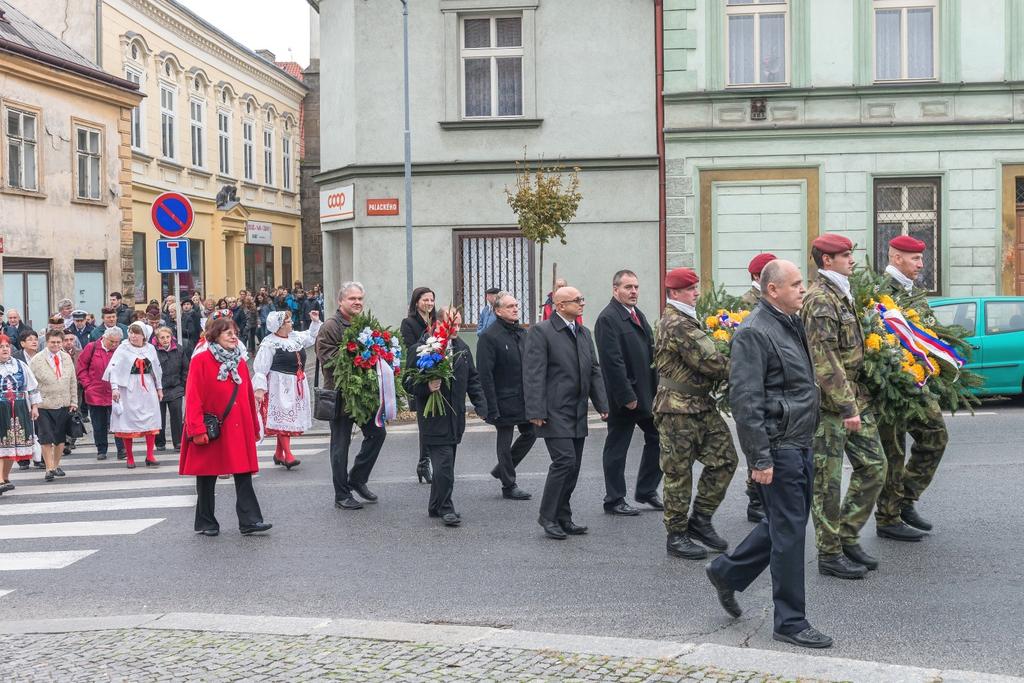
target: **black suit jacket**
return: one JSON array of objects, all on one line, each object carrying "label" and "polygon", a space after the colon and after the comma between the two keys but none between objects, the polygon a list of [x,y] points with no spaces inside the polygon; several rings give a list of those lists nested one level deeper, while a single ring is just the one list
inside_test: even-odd
[{"label": "black suit jacket", "polygon": [[[652,416],[652,405],[657,386],[657,375],[653,365],[653,333],[647,319],[638,308],[634,308],[641,324],[636,324],[625,307],[613,298],[599,316],[595,325],[595,336],[611,415],[627,414],[642,417]],[[637,401],[637,407],[632,412],[624,407],[632,401]]]},{"label": "black suit jacket", "polygon": [[525,349],[526,331],[520,328],[518,334],[505,322],[499,319],[479,335],[477,347],[477,366],[488,409],[487,421],[496,425],[515,425],[527,422],[524,396],[522,359]]},{"label": "black suit jacket", "polygon": [[608,411],[605,390],[600,367],[590,331],[581,325],[577,325],[575,338],[561,317],[555,314],[550,319],[533,325],[527,334],[524,385],[527,419],[545,419],[545,424],[538,429],[538,436],[544,438],[584,438],[588,435],[587,415],[589,398],[600,413]]},{"label": "black suit jacket", "polygon": [[[454,377],[450,384],[443,383],[439,392],[445,401],[445,414],[424,417],[423,411],[431,393],[427,382],[413,383],[411,374],[406,374],[405,387],[408,391],[416,396],[417,421],[420,435],[425,445],[454,445],[460,443],[465,430],[466,418],[466,401],[467,393],[478,415],[485,415],[487,411],[486,402],[469,346],[459,338],[455,338],[450,341],[453,352],[457,354],[453,364]],[[416,367],[417,356],[413,353],[407,357],[407,368],[411,369]],[[420,341],[425,341],[426,335]]]}]

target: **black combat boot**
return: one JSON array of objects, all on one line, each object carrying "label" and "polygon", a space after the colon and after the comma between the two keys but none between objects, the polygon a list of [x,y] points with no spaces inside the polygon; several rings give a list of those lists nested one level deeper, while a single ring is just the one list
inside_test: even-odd
[{"label": "black combat boot", "polygon": [[876,532],[879,537],[906,542],[916,542],[921,541],[928,534],[911,526],[901,521],[895,524],[876,526]]},{"label": "black combat boot", "polygon": [[728,547],[728,543],[722,538],[717,533],[712,525],[710,516],[694,511],[691,515],[688,524],[688,532],[690,536],[699,541],[713,550],[720,552],[725,552]]},{"label": "black combat boot", "polygon": [[868,570],[865,566],[852,561],[845,555],[840,553],[833,555],[819,555],[818,560],[819,574],[845,579],[861,579],[867,574]]},{"label": "black combat boot", "polygon": [[879,565],[878,559],[870,555],[858,544],[842,545],[843,554],[849,559],[855,563],[865,566],[869,570],[876,570]]},{"label": "black combat boot", "polygon": [[706,549],[694,543],[686,533],[669,533],[667,538],[666,547],[668,554],[674,556],[686,559],[706,559],[708,555]]},{"label": "black combat boot", "polygon": [[908,525],[922,531],[930,531],[934,528],[931,523],[919,515],[912,502],[902,506],[900,515],[902,520]]}]

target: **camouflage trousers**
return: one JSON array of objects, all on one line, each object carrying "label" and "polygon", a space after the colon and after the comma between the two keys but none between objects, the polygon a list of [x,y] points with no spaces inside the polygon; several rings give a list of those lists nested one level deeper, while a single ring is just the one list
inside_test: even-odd
[{"label": "camouflage trousers", "polygon": [[698,482],[696,499],[693,504],[694,511],[710,516],[715,512],[723,500],[736,468],[738,461],[731,434],[721,415],[715,409],[695,414],[656,413],[654,419],[660,438],[660,462],[664,475],[664,524],[669,533],[686,533],[692,493],[692,469],[696,460],[704,465]]},{"label": "camouflage trousers", "polygon": [[[932,481],[947,444],[948,436],[941,410],[936,402],[929,406],[926,419],[910,423],[905,431],[898,431],[891,425],[883,424],[878,427],[888,466],[884,486],[878,499],[875,517],[878,525],[892,525],[900,522],[900,510],[904,505],[916,502]],[[905,459],[907,432],[914,439],[909,460]]]},{"label": "camouflage trousers", "polygon": [[[834,413],[823,413],[814,439],[814,481],[811,514],[815,530],[818,553],[822,556],[840,554],[843,545],[858,544],[860,531],[870,516],[885,479],[885,458],[874,418],[869,414],[862,415],[861,429],[855,433],[847,431],[840,416]],[[844,453],[852,465],[852,472],[845,498],[841,496],[842,469]]]}]

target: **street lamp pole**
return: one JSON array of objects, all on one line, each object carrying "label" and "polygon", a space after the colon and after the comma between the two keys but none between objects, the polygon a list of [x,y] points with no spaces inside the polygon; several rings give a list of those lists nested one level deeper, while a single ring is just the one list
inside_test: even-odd
[{"label": "street lamp pole", "polygon": [[410,114],[409,38],[408,25],[408,0],[401,0],[403,8],[404,83],[404,174],[405,196],[405,223],[407,296],[411,297],[413,287],[413,250],[412,217],[411,137]]}]

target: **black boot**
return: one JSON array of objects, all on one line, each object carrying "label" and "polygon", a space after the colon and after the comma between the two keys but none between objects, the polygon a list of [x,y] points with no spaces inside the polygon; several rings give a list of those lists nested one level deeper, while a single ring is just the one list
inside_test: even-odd
[{"label": "black boot", "polygon": [[911,502],[902,507],[900,515],[903,521],[908,525],[922,531],[930,531],[934,528],[930,522],[920,516]]},{"label": "black boot", "polygon": [[427,483],[432,483],[432,474],[429,460],[422,460],[417,465],[416,470],[417,478],[420,483],[426,482]]},{"label": "black boot", "polygon": [[688,524],[688,532],[690,536],[712,549],[719,552],[724,552],[728,547],[728,543],[718,535],[711,523],[711,516],[694,511],[691,515]]},{"label": "black boot", "polygon": [[869,570],[876,570],[879,565],[878,559],[870,555],[858,544],[842,545],[843,554],[852,561],[856,563],[864,566]]},{"label": "black boot", "polygon": [[713,571],[710,562],[705,568],[705,572],[708,579],[715,589],[721,606],[732,618],[737,618],[742,615],[742,611],[735,597],[735,591],[727,586]]},{"label": "black boot", "polygon": [[667,538],[666,547],[668,554],[674,556],[686,559],[706,559],[708,555],[706,549],[694,543],[686,533],[669,533]]},{"label": "black boot", "polygon": [[840,553],[833,555],[827,555],[819,556],[818,561],[819,574],[829,576],[833,576],[844,579],[858,579],[862,578],[866,575],[868,570],[866,566],[851,561],[846,555]]},{"label": "black boot", "polygon": [[901,521],[895,524],[876,526],[876,532],[879,537],[900,541],[909,542],[918,542],[928,535],[924,532],[914,528]]}]

